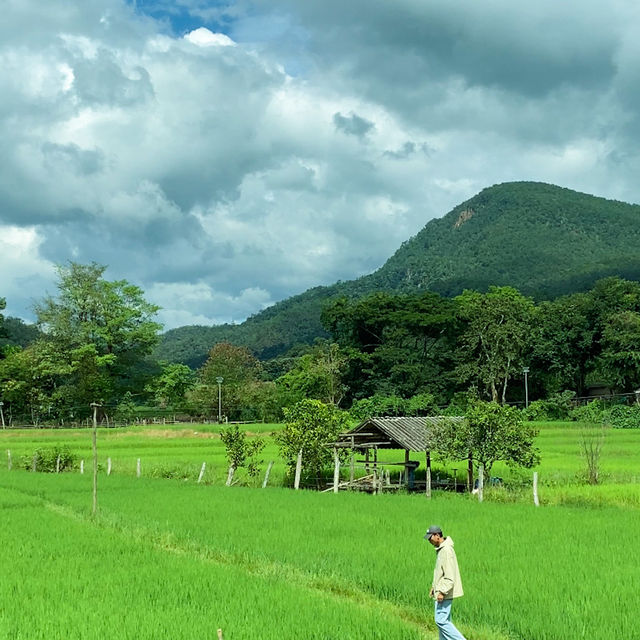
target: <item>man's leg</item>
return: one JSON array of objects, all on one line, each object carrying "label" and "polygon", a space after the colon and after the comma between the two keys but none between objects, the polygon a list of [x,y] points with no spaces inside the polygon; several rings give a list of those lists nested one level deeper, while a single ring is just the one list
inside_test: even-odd
[{"label": "man's leg", "polygon": [[439,630],[439,640],[465,640],[464,636],[456,628],[451,621],[451,616],[452,600],[445,600],[441,602],[435,602],[435,622]]}]

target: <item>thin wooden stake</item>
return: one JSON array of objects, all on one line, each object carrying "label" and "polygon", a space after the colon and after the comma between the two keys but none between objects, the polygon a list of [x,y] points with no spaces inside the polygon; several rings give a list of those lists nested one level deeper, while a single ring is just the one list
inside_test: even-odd
[{"label": "thin wooden stake", "polygon": [[268,465],[262,485],[263,489],[267,487],[268,482],[271,470],[273,466],[274,462],[270,461]]},{"label": "thin wooden stake", "polygon": [[537,508],[539,506],[538,487],[538,472],[534,472],[533,475],[533,498],[534,504]]},{"label": "thin wooden stake", "polygon": [[141,476],[141,459],[139,458],[137,459],[136,470],[136,475],[139,479]]},{"label": "thin wooden stake", "polygon": [[107,475],[109,476],[111,475],[112,467],[112,461],[110,457],[108,457],[107,466]]},{"label": "thin wooden stake", "polygon": [[427,498],[431,498],[431,464],[430,453],[428,450],[426,453],[426,463],[425,486],[425,493]]},{"label": "thin wooden stake", "polygon": [[98,470],[97,447],[97,411],[98,403],[92,403],[91,405],[93,409],[93,424],[92,437],[93,459],[93,484],[92,507],[92,515],[95,516],[97,511],[97,480]]},{"label": "thin wooden stake", "polygon": [[35,472],[36,472],[37,462],[37,454],[34,453],[32,463],[32,471]]},{"label": "thin wooden stake", "polygon": [[56,461],[56,473],[58,474],[60,471],[60,455],[58,455]]},{"label": "thin wooden stake", "polygon": [[235,467],[232,465],[229,467],[227,480],[226,482],[226,486],[230,486],[232,482],[233,476],[235,471]]},{"label": "thin wooden stake", "polygon": [[295,473],[294,488],[296,490],[298,490],[300,485],[301,470],[302,462],[302,450],[301,448],[298,454]]},{"label": "thin wooden stake", "polygon": [[223,634],[222,629],[218,629],[217,632],[218,640],[223,640]]},{"label": "thin wooden stake", "polygon": [[84,459],[81,459],[80,468],[80,473],[83,474],[84,474]]},{"label": "thin wooden stake", "polygon": [[338,453],[337,448],[334,448],[334,470],[333,489],[333,493],[339,493],[340,469],[340,461]]},{"label": "thin wooden stake", "polygon": [[480,464],[478,470],[478,501],[481,502],[483,501],[483,496],[484,474],[484,465]]},{"label": "thin wooden stake", "polygon": [[8,460],[8,470],[11,471],[12,469],[12,463],[11,450],[7,450]]},{"label": "thin wooden stake", "polygon": [[352,451],[350,462],[350,483],[354,483],[355,471],[355,455]]},{"label": "thin wooden stake", "polygon": [[206,462],[203,462],[202,465],[197,482],[197,483],[201,483],[203,477],[205,472],[206,466]]}]

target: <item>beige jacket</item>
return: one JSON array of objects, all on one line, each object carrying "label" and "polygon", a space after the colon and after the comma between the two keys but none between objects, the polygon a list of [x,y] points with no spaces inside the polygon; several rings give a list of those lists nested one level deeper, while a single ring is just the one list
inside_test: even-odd
[{"label": "beige jacket", "polygon": [[436,561],[432,586],[435,597],[438,592],[443,593],[444,599],[450,599],[462,596],[463,592],[462,584],[453,542],[451,538],[447,536],[436,550]]}]

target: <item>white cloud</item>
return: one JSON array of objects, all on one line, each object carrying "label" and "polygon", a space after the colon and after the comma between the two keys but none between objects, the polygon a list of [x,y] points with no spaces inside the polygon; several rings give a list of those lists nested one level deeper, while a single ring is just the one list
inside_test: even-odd
[{"label": "white cloud", "polygon": [[195,45],[203,47],[218,46],[235,46],[236,43],[226,35],[222,33],[214,33],[204,27],[200,27],[184,35],[184,38]]}]

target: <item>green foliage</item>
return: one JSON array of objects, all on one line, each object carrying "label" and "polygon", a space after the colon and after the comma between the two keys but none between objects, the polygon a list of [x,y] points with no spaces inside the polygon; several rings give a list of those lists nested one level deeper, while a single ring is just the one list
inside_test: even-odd
[{"label": "green foliage", "polygon": [[529,468],[539,463],[540,458],[538,449],[533,442],[538,432],[522,421],[521,412],[515,407],[503,406],[495,402],[476,400],[467,409],[465,423],[451,427],[450,442],[447,446],[449,457],[462,459],[471,454],[476,463],[483,464],[488,478],[494,462],[503,461],[507,464]]},{"label": "green foliage", "polygon": [[236,469],[246,467],[249,478],[256,478],[260,472],[260,466],[264,461],[258,457],[266,445],[264,439],[256,439],[248,440],[244,431],[241,431],[237,424],[230,427],[221,431],[221,439],[224,444],[228,463]]},{"label": "green foliage", "polygon": [[130,392],[126,392],[121,400],[118,404],[114,416],[117,421],[128,424],[132,423],[135,419],[137,411],[137,407],[133,400],[132,396]]},{"label": "green foliage", "polygon": [[632,406],[620,405],[615,405],[609,409],[603,412],[603,422],[615,428],[624,429],[640,429],[640,408],[637,404]]},{"label": "green foliage", "polygon": [[302,451],[302,470],[306,477],[311,475],[317,479],[321,476],[324,469],[332,464],[333,458],[332,449],[326,445],[336,440],[339,434],[348,428],[349,420],[348,415],[332,405],[327,405],[318,400],[303,400],[284,410],[285,420],[284,428],[274,436],[282,457],[283,457],[290,473],[294,472],[299,451]]},{"label": "green foliage", "polygon": [[[76,465],[77,456],[72,452],[68,446],[55,446],[51,447],[41,447],[36,449],[32,454],[23,456],[20,461],[20,466],[24,469],[29,471],[33,469],[34,459],[37,472],[54,473],[59,469],[60,472],[73,470]],[[58,468],[58,458],[60,459]]]},{"label": "green foliage", "polygon": [[570,414],[573,409],[573,403],[576,393],[567,389],[561,393],[552,395],[546,400],[537,400],[529,404],[527,408],[523,410],[523,416],[526,420],[535,421],[543,421],[564,420],[568,419]]},{"label": "green foliage", "polygon": [[376,416],[409,416],[438,415],[440,411],[433,395],[428,393],[421,393],[406,399],[395,395],[389,396],[378,394],[355,401],[349,411],[350,415],[356,420],[361,421]]},{"label": "green foliage", "polygon": [[586,404],[577,407],[571,410],[569,414],[570,419],[574,421],[593,424],[601,424],[603,421],[605,409],[604,403],[600,400],[596,399]]},{"label": "green foliage", "polygon": [[180,364],[163,362],[158,364],[161,369],[160,373],[146,386],[146,390],[153,394],[157,406],[164,408],[168,406],[174,408],[183,408],[185,404],[187,393],[196,385],[196,375],[188,366]]},{"label": "green foliage", "polygon": [[506,402],[507,385],[509,380],[521,372],[524,353],[528,346],[529,335],[534,313],[534,305],[532,300],[523,296],[516,290],[510,287],[498,287],[492,286],[486,294],[466,290],[463,294],[456,298],[459,310],[459,316],[465,324],[460,343],[458,373],[461,381],[475,384],[486,392],[493,402]]}]

